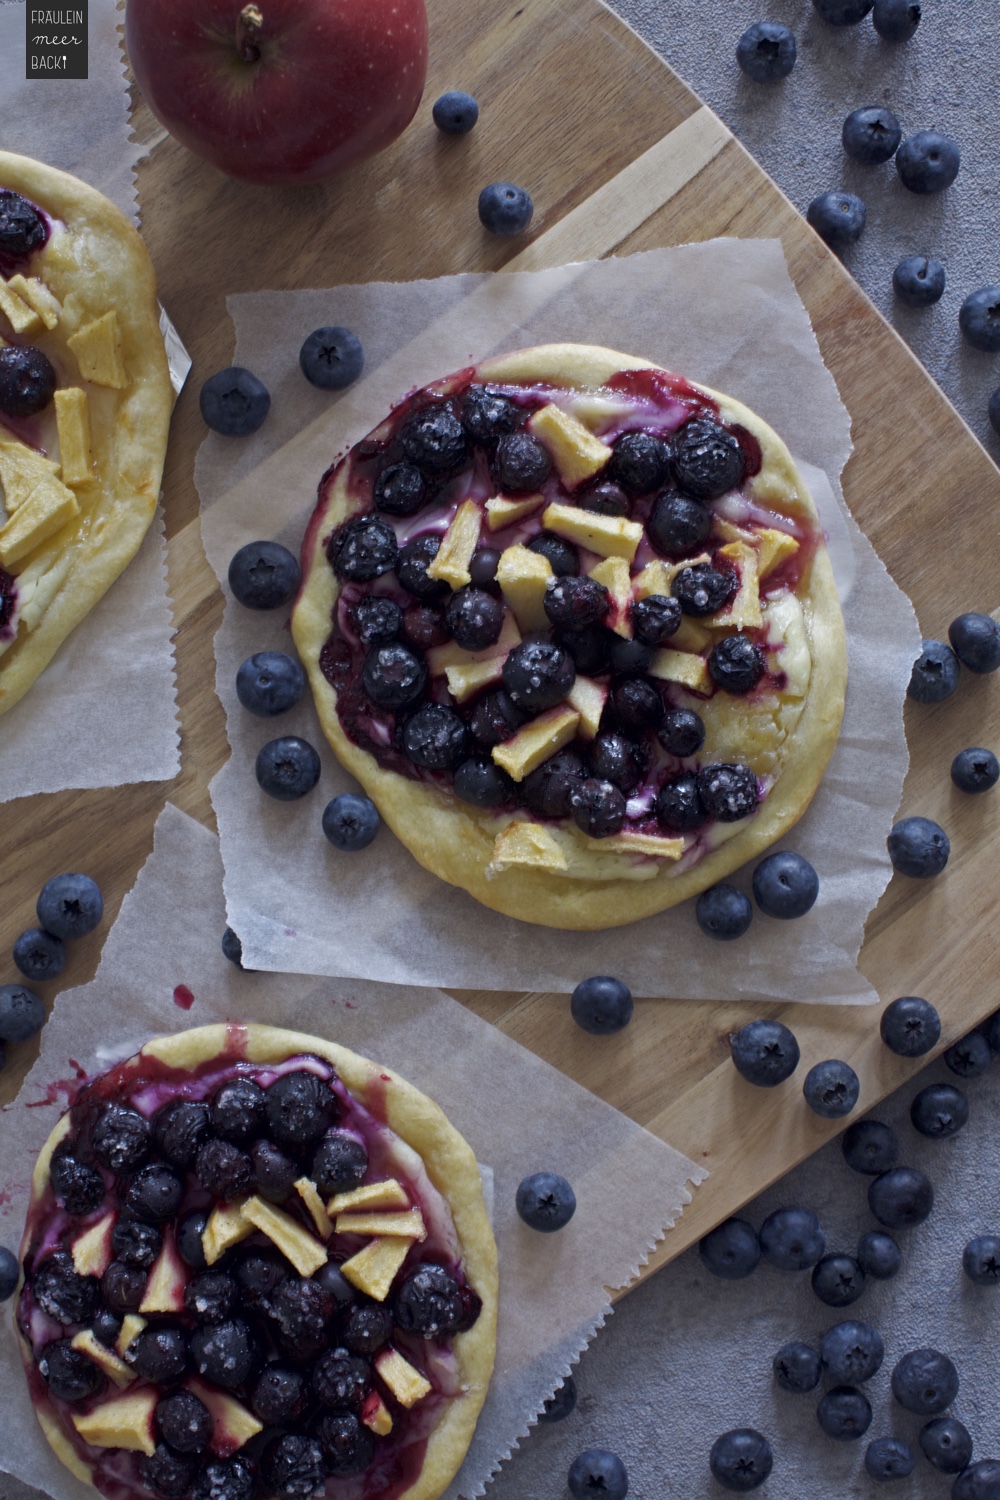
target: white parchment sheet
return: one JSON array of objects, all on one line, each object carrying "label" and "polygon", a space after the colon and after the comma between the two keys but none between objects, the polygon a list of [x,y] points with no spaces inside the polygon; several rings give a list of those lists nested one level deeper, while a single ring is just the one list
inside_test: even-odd
[{"label": "white parchment sheet", "polygon": [[[254,966],[455,987],[570,990],[589,972],[617,973],[638,994],[701,998],[776,998],[843,1003],[874,1001],[875,993],[855,967],[865,921],[891,875],[885,844],[908,766],[901,707],[920,640],[914,612],[843,505],[838,480],[850,451],[849,420],[787,271],[779,241],[720,241],[534,272],[231,297],[229,304],[237,332],[236,360],[262,376],[273,394],[272,412],[260,433],[244,444],[211,435],[200,448],[196,470],[206,552],[224,588],[229,559],[246,541],[273,536],[297,551],[320,477],[337,454],[368,431],[408,389],[495,352],[547,341],[591,341],[639,354],[744,400],[775,427],[801,462],[830,539],[847,626],[850,679],[842,737],[813,805],[785,842],[812,860],[821,875],[821,895],[811,914],[792,924],[759,916],[739,943],[714,944],[697,930],[692,904],[604,934],[567,933],[526,925],[488,910],[420,868],[385,828],[362,854],[338,854],[319,831],[325,801],[354,785],[328,751],[309,701],[276,721],[255,720],[236,701],[234,681],[239,662],[256,650],[291,650],[285,617],[245,611],[230,598],[216,643],[218,691],[226,708],[233,755],[211,787],[220,828],[229,916]],[[274,734],[300,733],[321,750],[324,771],[317,789],[301,802],[280,805],[260,792],[252,775],[255,753]],[[363,377],[337,399],[307,386],[296,364],[305,334],[322,323],[344,324],[357,332],[367,352]],[[749,868],[734,879],[748,889]]]},{"label": "white parchment sheet", "polygon": [[[699,1183],[707,1174],[693,1163],[442,993],[366,983],[239,972],[221,956],[220,943],[225,917],[218,840],[168,803],[156,826],[154,849],[108,936],[98,973],[88,985],[61,993],[44,1031],[41,1054],[15,1103],[0,1111],[0,1242],[17,1248],[23,1226],[32,1162],[67,1101],[58,1081],[101,1070],[138,1049],[151,1035],[224,1020],[266,1022],[333,1039],[389,1065],[437,1100],[494,1176],[493,1220],[499,1248],[501,1284],[496,1373],[469,1455],[445,1500],[471,1500],[482,1493],[488,1477],[524,1436],[539,1409],[611,1311],[607,1290],[627,1283],[691,1197],[686,1183]],[[60,1500],[80,1500],[93,1495],[56,1462],[34,1421],[15,1343],[10,1303],[0,1315],[0,1467]],[[579,1204],[572,1222],[556,1235],[541,1235],[522,1224],[514,1210],[515,1189],[524,1175],[542,1169],[558,1170],[572,1182]],[[179,984],[195,995],[189,1010],[177,1007],[173,995]]]}]

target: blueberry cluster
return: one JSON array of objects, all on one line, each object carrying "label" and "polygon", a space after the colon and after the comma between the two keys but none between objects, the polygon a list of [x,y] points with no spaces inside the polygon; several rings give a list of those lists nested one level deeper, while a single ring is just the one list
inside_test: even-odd
[{"label": "blueberry cluster", "polygon": [[[798,919],[812,909],[819,894],[819,878],[813,866],[802,855],[783,849],[767,856],[755,868],[752,880],[753,897],[758,907],[765,915],[782,920]],[[696,901],[695,914],[698,925],[705,935],[719,941],[730,941],[745,935],[753,919],[753,907],[748,896],[730,883],[720,883],[702,892]]]},{"label": "blueberry cluster", "polygon": [[[270,411],[271,395],[263,381],[249,369],[233,366],[216,372],[203,382],[199,395],[201,418],[211,430],[225,437],[249,437],[262,426]],[[298,363],[302,374],[313,387],[326,391],[342,390],[357,380],[364,367],[364,352],[360,339],[352,330],[339,326],[324,326],[314,330],[306,337],[299,351]]]},{"label": "blueberry cluster", "polygon": [[[67,960],[66,943],[89,933],[98,925],[103,914],[103,901],[99,887],[91,877],[77,873],[66,873],[51,878],[41,890],[36,905],[39,926],[23,931],[15,941],[12,952],[14,964],[25,978],[37,982],[56,978],[62,973]],[[4,1044],[27,1040],[39,1031],[46,1017],[42,1003],[33,992],[18,984],[0,986],[0,1068],[5,1062]]]}]

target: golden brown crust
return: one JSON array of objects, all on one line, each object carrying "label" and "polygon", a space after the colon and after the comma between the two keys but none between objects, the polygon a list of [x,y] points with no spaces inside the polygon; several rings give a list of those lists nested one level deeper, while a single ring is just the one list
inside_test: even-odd
[{"label": "golden brown crust", "polygon": [[[146,248],[132,225],[107,198],[75,177],[26,157],[0,152],[0,185],[21,193],[59,222],[47,244],[30,259],[24,274],[42,279],[58,299],[62,308],[56,328],[24,336],[50,356],[60,375],[59,386],[82,386],[89,398],[95,480],[76,489],[80,514],[10,571],[38,576],[31,628],[20,618],[16,638],[0,656],[0,714],[20,700],[69,634],[92,609],[136,553],[156,512],[173,397],[159,320],[154,273]],[[66,339],[113,308],[117,313],[127,386],[119,391],[83,381]],[[0,424],[0,438],[11,436]]]},{"label": "golden brown crust", "polygon": [[[348,497],[343,470],[329,493],[324,514],[312,524],[303,558],[304,584],[292,618],[293,636],[309,676],[322,729],[344,767],[358,779],[398,838],[424,867],[449,883],[465,889],[483,905],[524,921],[563,929],[592,930],[624,925],[661,911],[701,892],[762,852],[798,820],[814,794],[834,748],[841,724],[846,686],[846,641],[832,569],[822,543],[814,556],[801,601],[811,660],[809,687],[794,729],[794,741],[783,761],[780,776],[755,815],[690,869],[676,873],[663,863],[652,878],[605,878],[609,858],[596,842],[570,828],[576,868],[601,870],[601,878],[572,878],[520,865],[497,876],[488,872],[497,836],[511,819],[446,798],[435,788],[384,769],[345,735],[336,712],[336,694],[319,667],[320,652],[329,635],[339,585],[326,560],[325,544],[334,528],[361,505]],[[549,344],[482,362],[475,378],[497,384],[547,382],[595,390],[620,371],[651,368],[650,362],[594,346]],[[741,403],[707,388],[694,386],[718,403],[723,420],[745,427],[760,443],[763,467],[746,488],[760,504],[816,526],[818,519],[807,489],[784,443],[770,427]],[[623,868],[632,856],[620,856]]]}]

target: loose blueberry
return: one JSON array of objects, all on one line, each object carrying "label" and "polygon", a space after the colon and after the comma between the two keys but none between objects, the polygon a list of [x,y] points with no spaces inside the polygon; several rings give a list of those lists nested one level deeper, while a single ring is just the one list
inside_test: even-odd
[{"label": "loose blueberry", "polygon": [[918,702],[927,704],[941,702],[957,690],[960,677],[960,667],[957,657],[948,645],[936,640],[923,640],[921,654],[914,664],[906,695]]},{"label": "loose blueberry", "polygon": [[552,1424],[563,1420],[571,1414],[577,1403],[577,1389],[573,1375],[567,1375],[562,1383],[546,1401],[538,1415],[538,1422]]},{"label": "loose blueberry", "polygon": [[356,582],[368,582],[394,569],[402,569],[403,561],[394,532],[387,522],[370,515],[353,518],[337,529],[331,538],[327,551],[334,572],[339,579]]},{"label": "loose blueberry", "polygon": [[737,438],[725,428],[710,420],[697,418],[682,427],[674,440],[673,463],[674,474],[681,491],[698,501],[716,498],[741,485],[744,474],[743,453]]},{"label": "loose blueberry", "polygon": [[865,1469],[869,1476],[879,1482],[889,1482],[907,1477],[912,1473],[915,1463],[915,1456],[912,1449],[905,1441],[889,1436],[874,1439],[868,1446],[865,1456]]},{"label": "loose blueberry", "polygon": [[946,286],[946,274],[942,263],[936,259],[918,255],[911,255],[902,259],[893,270],[892,283],[896,297],[907,306],[918,308],[929,306],[940,300]]},{"label": "loose blueberry", "polygon": [[551,460],[543,444],[532,433],[520,431],[498,438],[491,461],[491,472],[502,489],[514,494],[525,493],[540,489],[547,479],[551,470]]},{"label": "loose blueberry", "polygon": [[575,783],[570,793],[571,813],[576,824],[588,836],[597,839],[616,835],[624,824],[627,810],[625,796],[611,781],[592,776],[586,777]]},{"label": "loose blueberry", "polygon": [[163,1234],[157,1227],[134,1220],[118,1219],[112,1232],[112,1245],[116,1258],[126,1265],[147,1269],[151,1267],[159,1255],[163,1244]]},{"label": "loose blueberry", "polygon": [[817,1408],[817,1420],[823,1432],[831,1438],[847,1441],[860,1439],[870,1426],[873,1414],[871,1405],[863,1393],[850,1386],[836,1386],[822,1397]]},{"label": "loose blueberry", "polygon": [[758,906],[766,915],[781,919],[793,919],[803,916],[813,907],[819,892],[819,878],[812,865],[802,856],[791,851],[780,851],[766,857],[755,868],[753,876],[753,894]]},{"label": "loose blueberry", "polygon": [[208,1445],[214,1430],[214,1422],[210,1412],[203,1402],[190,1391],[181,1390],[160,1401],[155,1408],[154,1419],[161,1438],[179,1453],[199,1453]]},{"label": "loose blueberry", "polygon": [[503,685],[515,705],[534,716],[561,702],[572,688],[575,678],[574,663],[568,652],[554,644],[535,640],[521,643],[508,653],[502,668]]},{"label": "loose blueberry", "polygon": [[765,663],[761,649],[746,636],[739,633],[722,638],[712,649],[708,658],[709,673],[716,686],[732,695],[746,695],[754,689],[765,672]]},{"label": "loose blueberry", "polygon": [[608,1500],[624,1500],[629,1488],[628,1474],[625,1465],[617,1455],[607,1450],[589,1449],[578,1455],[570,1467],[567,1481],[570,1494],[574,1500],[583,1500],[598,1494]]},{"label": "loose blueberry", "polygon": [[892,42],[907,42],[915,34],[921,18],[921,6],[918,0],[875,0],[872,17],[875,30],[884,40]]},{"label": "loose blueberry", "polygon": [[243,970],[244,966],[242,962],[243,954],[242,942],[233,929],[227,926],[224,930],[221,942],[221,950],[225,958],[237,968]]},{"label": "loose blueberry", "polygon": [[132,1176],[126,1179],[121,1191],[121,1201],[123,1209],[134,1217],[147,1223],[160,1224],[176,1216],[184,1193],[184,1186],[180,1177],[164,1164],[154,1162],[143,1167]]},{"label": "loose blueberry", "polygon": [[51,402],[57,383],[56,371],[43,352],[35,347],[14,345],[0,348],[0,414],[15,418],[27,418],[44,410]]},{"label": "loose blueberry", "polygon": [[665,556],[676,559],[700,548],[710,535],[713,517],[706,507],[698,501],[685,496],[670,493],[659,496],[653,506],[647,525],[649,538],[656,550]]},{"label": "loose blueberry", "polygon": [[595,580],[587,576],[566,575],[554,578],[548,582],[543,599],[543,608],[550,622],[557,627],[580,629],[603,620],[610,606],[610,597],[606,588]]},{"label": "loose blueberry", "polygon": [[287,801],[297,800],[308,794],[320,779],[321,763],[318,754],[308,742],[297,736],[285,736],[266,743],[258,753],[255,764],[255,776],[260,789],[276,800]]},{"label": "loose blueberry", "polygon": [[858,24],[872,9],[875,0],[813,0],[814,7],[824,21],[835,26],[844,26]]},{"label": "loose blueberry", "polygon": [[19,1043],[29,1039],[40,1030],[46,1018],[43,1004],[34,992],[19,984],[14,983],[0,986],[0,1041],[7,1043]]},{"label": "loose blueberry", "polygon": [[738,821],[756,811],[759,799],[756,776],[749,767],[736,764],[720,763],[703,766],[697,773],[698,795],[709,816],[726,823]]},{"label": "loose blueberry", "polygon": [[50,1180],[57,1203],[73,1216],[85,1215],[98,1207],[103,1201],[105,1193],[104,1179],[96,1169],[82,1162],[67,1148],[63,1146],[54,1151],[50,1167]]},{"label": "loose blueberry", "polygon": [[478,120],[479,107],[475,98],[466,92],[454,90],[445,93],[436,100],[432,108],[432,118],[438,129],[449,135],[463,135],[472,130]]},{"label": "loose blueberry", "polygon": [[449,403],[437,403],[412,413],[401,429],[400,438],[406,459],[420,470],[425,476],[438,477],[454,473],[466,463],[469,453],[467,436],[457,415]]},{"label": "loose blueberry", "polygon": [[932,1084],[919,1091],[911,1103],[910,1118],[915,1129],[921,1134],[932,1139],[947,1139],[960,1131],[968,1121],[969,1105],[966,1097],[959,1089],[947,1084]]},{"label": "loose blueberry", "polygon": [[898,1167],[881,1174],[873,1180],[868,1189],[869,1206],[875,1218],[886,1228],[897,1229],[912,1227],[926,1220],[933,1208],[934,1198],[933,1188],[928,1178],[920,1171],[906,1167]]},{"label": "loose blueberry", "polygon": [[11,189],[0,189],[0,253],[19,259],[24,258],[45,243],[47,232],[44,219],[32,203]]},{"label": "loose blueberry", "polygon": [[970,748],[960,752],[954,759],[951,766],[951,780],[960,791],[973,794],[991,790],[1000,778],[1000,762],[991,751],[980,748]]},{"label": "loose blueberry", "polygon": [[878,1280],[890,1279],[897,1275],[902,1265],[902,1254],[898,1243],[889,1235],[881,1231],[870,1231],[859,1239],[856,1258],[866,1276],[870,1276]]},{"label": "loose blueberry", "polygon": [[961,158],[958,145],[952,138],[933,130],[919,131],[904,140],[896,152],[895,162],[899,176],[904,186],[912,192],[925,195],[940,192],[952,184],[958,174]]},{"label": "loose blueberry", "polygon": [[825,1118],[840,1118],[850,1113],[856,1104],[860,1089],[860,1082],[856,1073],[847,1063],[839,1060],[827,1060],[814,1065],[804,1079],[803,1092],[807,1104],[816,1113]]},{"label": "loose blueberry", "polygon": [[962,1264],[965,1275],[974,1283],[981,1286],[995,1287],[1000,1285],[1000,1236],[990,1234],[974,1238],[967,1243],[963,1251]]},{"label": "loose blueberry", "polygon": [[454,593],[446,606],[445,617],[449,631],[459,646],[471,652],[482,651],[495,644],[499,638],[504,622],[504,604],[490,592],[469,586]]},{"label": "loose blueberry", "polygon": [[228,585],[239,603],[248,608],[259,610],[272,610],[288,604],[297,592],[300,581],[299,564],[292,553],[278,543],[263,540],[247,544],[236,553],[230,563],[228,571]]},{"label": "loose blueberry", "polygon": [[325,808],[322,817],[322,828],[325,836],[333,846],[339,850],[353,852],[367,847],[377,835],[380,825],[380,817],[374,803],[368,798],[359,794],[344,793],[331,800]]},{"label": "loose blueberry", "polygon": [[657,735],[663,748],[670,754],[683,758],[693,755],[701,748],[705,739],[705,724],[697,713],[691,709],[668,709]]},{"label": "loose blueberry", "polygon": [[201,387],[199,401],[202,418],[210,429],[224,436],[246,436],[258,430],[270,411],[271,398],[266,386],[251,372],[241,367],[229,367],[208,378]]},{"label": "loose blueberry", "polygon": [[172,1385],[183,1378],[189,1367],[187,1344],[183,1329],[169,1325],[160,1324],[148,1326],[140,1331],[128,1346],[124,1358],[140,1378],[158,1386]]},{"label": "loose blueberry", "polygon": [[431,1262],[421,1265],[407,1276],[396,1293],[392,1309],[395,1323],[405,1331],[430,1340],[472,1328],[481,1310],[481,1300],[471,1287],[459,1284],[441,1265]]},{"label": "loose blueberry", "polygon": [[92,1149],[99,1163],[116,1174],[133,1171],[143,1162],[148,1154],[151,1140],[151,1128],[145,1117],[130,1107],[111,1102],[103,1107],[94,1124],[92,1136]]},{"label": "loose blueberry", "polygon": [[936,822],[922,817],[908,817],[897,822],[893,827],[887,840],[887,847],[893,868],[910,878],[931,879],[943,871],[950,855],[950,841],[944,831]]},{"label": "loose blueberry", "polygon": [[978,1078],[992,1066],[992,1050],[986,1036],[981,1031],[974,1031],[947,1049],[943,1055],[944,1062],[953,1073],[964,1079]]},{"label": "loose blueberry", "polygon": [[331,1129],[327,1133],[315,1152],[310,1173],[324,1197],[351,1190],[360,1185],[367,1169],[368,1157],[364,1144],[346,1131]]},{"label": "loose blueberry", "polygon": [[922,1056],[934,1048],[940,1037],[941,1025],[937,1009],[922,997],[900,997],[891,1003],[883,1012],[880,1023],[880,1032],[882,1040],[889,1049],[898,1055],[911,1058]]},{"label": "loose blueberry", "polygon": [[539,1172],[523,1179],[516,1192],[515,1205],[519,1217],[531,1228],[546,1233],[554,1232],[564,1227],[572,1218],[576,1208],[576,1199],[571,1186],[566,1179],[552,1172]]},{"label": "loose blueberry", "polygon": [[667,481],[671,468],[671,449],[662,438],[640,431],[629,431],[617,438],[612,445],[613,451],[608,471],[612,478],[619,483],[629,496],[635,497],[656,490]]},{"label": "loose blueberry", "polygon": [[654,594],[634,603],[631,608],[630,617],[635,636],[646,645],[653,646],[661,645],[675,633],[681,624],[682,612],[679,601],[672,597]]},{"label": "loose blueberry", "polygon": [[680,603],[683,613],[696,617],[703,617],[715,613],[725,605],[736,590],[737,580],[735,573],[719,571],[706,562],[681,569],[671,581],[671,593]]},{"label": "loose blueberry", "polygon": [[840,252],[855,244],[863,232],[866,221],[866,205],[857,195],[843,191],[830,191],[817,196],[809,204],[806,215],[807,222],[831,249]]},{"label": "loose blueberry", "polygon": [[62,1339],[47,1343],[38,1360],[38,1368],[52,1395],[58,1399],[70,1403],[82,1401],[95,1394],[104,1386],[104,1380],[99,1369],[83,1352],[73,1348],[69,1339]]},{"label": "loose blueberry", "polygon": [[466,431],[473,441],[483,447],[491,447],[500,437],[511,434],[519,424],[522,416],[521,408],[510,398],[482,386],[473,385],[468,388],[462,408],[461,420]]},{"label": "loose blueberry", "polygon": [[525,189],[508,182],[494,182],[483,188],[478,198],[478,214],[481,223],[489,232],[504,236],[513,236],[522,232],[529,226],[533,213],[533,205],[531,197]]},{"label": "loose blueberry", "polygon": [[859,1385],[872,1377],[881,1366],[886,1350],[880,1334],[869,1324],[854,1320],[847,1320],[832,1327],[821,1337],[820,1354],[824,1373],[838,1384]]},{"label": "loose blueberry", "polygon": [[755,1429],[734,1429],[723,1434],[715,1440],[710,1451],[709,1466],[712,1475],[719,1484],[731,1491],[744,1493],[756,1489],[766,1481],[773,1467],[773,1452],[767,1439]]},{"label": "loose blueberry", "polygon": [[571,1013],[575,1022],[584,1030],[595,1035],[609,1035],[619,1031],[629,1024],[633,1013],[633,998],[630,989],[621,981],[609,976],[594,976],[581,981],[574,990],[571,999]]},{"label": "loose blueberry", "polygon": [[816,1215],[810,1210],[796,1205],[776,1210],[764,1220],[760,1232],[761,1253],[769,1263],[783,1271],[802,1271],[817,1264],[825,1252],[825,1238]]},{"label": "loose blueberry", "polygon": [[875,1176],[893,1167],[899,1155],[899,1143],[895,1132],[887,1125],[871,1119],[862,1119],[851,1125],[844,1134],[841,1140],[842,1151],[847,1165],[855,1171],[866,1175]]},{"label": "loose blueberry", "polygon": [[236,678],[236,692],[241,705],[256,716],[271,717],[288,711],[300,700],[305,687],[305,675],[299,663],[287,654],[276,652],[262,652],[249,657],[239,668]]},{"label": "loose blueberry", "polygon": [[697,899],[695,913],[698,926],[705,935],[720,941],[734,940],[744,935],[752,922],[753,910],[749,898],[735,887],[725,883],[721,883],[704,890]]},{"label": "loose blueberry", "polygon": [[547,558],[552,568],[553,574],[558,578],[580,575],[579,552],[573,543],[551,531],[543,530],[530,539],[527,545],[529,550]]},{"label": "loose blueberry", "polygon": [[17,1287],[19,1279],[19,1264],[15,1255],[5,1247],[0,1247],[0,1303],[6,1302],[13,1294]]},{"label": "loose blueberry", "polygon": [[326,1467],[332,1475],[343,1477],[361,1473],[370,1466],[375,1455],[375,1438],[353,1413],[340,1411],[323,1415],[316,1426],[316,1433],[321,1446]]},{"label": "loose blueberry", "polygon": [[980,1460],[970,1466],[956,1478],[951,1491],[951,1500],[1000,1500],[1000,1460]]},{"label": "loose blueberry", "polygon": [[[990,616],[975,612],[968,612],[956,618],[949,627],[949,641],[962,664],[972,671],[981,674],[993,672],[1000,666],[1000,624]],[[1000,301],[1000,287],[997,291]]]},{"label": "loose blueberry", "polygon": [[65,946],[61,939],[38,927],[21,933],[14,943],[12,955],[16,967],[27,979],[40,982],[56,978],[64,969],[67,957]]},{"label": "loose blueberry", "polygon": [[778,1350],[771,1364],[776,1382],[784,1390],[797,1394],[805,1394],[816,1388],[820,1380],[822,1367],[819,1352],[814,1348],[800,1341],[792,1341]]},{"label": "loose blueberry", "polygon": [[786,1080],[796,1070],[800,1057],[800,1050],[795,1036],[782,1022],[770,1019],[759,1019],[747,1023],[730,1037],[732,1058],[737,1071],[751,1084],[764,1087],[774,1087]]},{"label": "loose blueberry", "polygon": [[325,390],[337,390],[345,388],[358,378],[362,371],[364,360],[363,348],[356,334],[346,328],[329,326],[314,330],[305,340],[300,350],[299,361],[302,373],[312,385]]},{"label": "loose blueberry", "polygon": [[961,1473],[970,1463],[973,1450],[973,1440],[965,1426],[954,1417],[938,1417],[925,1424],[920,1433],[919,1439],[921,1450],[932,1465],[944,1473],[955,1474]]},{"label": "loose blueberry", "polygon": [[856,109],[847,116],[842,127],[842,143],[844,151],[850,158],[866,165],[876,165],[888,161],[894,154],[902,138],[902,131],[897,117],[885,107],[873,106]]},{"label": "loose blueberry", "polygon": [[777,23],[764,21],[751,25],[741,36],[736,49],[737,62],[744,75],[757,83],[775,83],[789,75],[796,60],[796,43],[794,35],[787,27]]},{"label": "loose blueberry", "polygon": [[751,1274],[759,1263],[761,1251],[758,1235],[747,1221],[733,1216],[711,1230],[699,1242],[699,1255],[702,1263],[711,1274],[726,1280],[736,1280],[743,1279]]},{"label": "loose blueberry", "polygon": [[896,1363],[891,1376],[891,1389],[896,1401],[907,1410],[921,1416],[934,1416],[941,1412],[955,1400],[959,1386],[959,1375],[953,1363],[946,1355],[927,1347],[908,1352]]}]

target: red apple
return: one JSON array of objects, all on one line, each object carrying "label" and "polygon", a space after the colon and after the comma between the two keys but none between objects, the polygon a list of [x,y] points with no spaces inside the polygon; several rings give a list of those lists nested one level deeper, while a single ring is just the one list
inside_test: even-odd
[{"label": "red apple", "polygon": [[418,107],[426,75],[428,34],[425,0],[201,0],[128,0],[125,27],[127,49],[137,82],[152,112],[181,143],[230,175],[258,184],[293,185],[319,181],[386,147],[404,130]]}]

